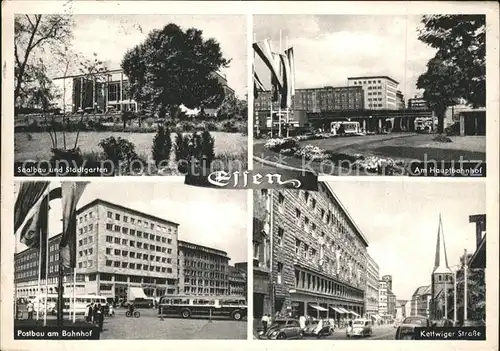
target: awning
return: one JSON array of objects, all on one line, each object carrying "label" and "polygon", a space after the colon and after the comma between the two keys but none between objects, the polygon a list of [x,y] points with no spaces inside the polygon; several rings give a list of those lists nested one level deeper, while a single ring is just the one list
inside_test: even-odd
[{"label": "awning", "polygon": [[349,311],[349,313],[359,317],[359,313],[358,315],[357,313],[353,311]]},{"label": "awning", "polygon": [[128,293],[128,299],[129,301],[134,300],[138,298],[147,299],[147,297],[144,292],[142,288],[138,287],[130,287]]},{"label": "awning", "polygon": [[341,313],[347,314],[350,312],[345,309],[340,307],[336,307],[340,310],[341,310]]},{"label": "awning", "polygon": [[334,310],[335,312],[340,313],[345,313],[343,311],[336,307],[334,307],[330,306],[330,308]]},{"label": "awning", "polygon": [[319,311],[327,311],[327,309],[322,307],[318,305],[316,305],[310,304],[309,306]]}]

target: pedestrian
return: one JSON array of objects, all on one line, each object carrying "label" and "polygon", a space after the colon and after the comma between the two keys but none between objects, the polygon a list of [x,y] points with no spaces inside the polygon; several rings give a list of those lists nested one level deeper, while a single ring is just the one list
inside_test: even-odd
[{"label": "pedestrian", "polygon": [[95,303],[93,304],[92,315],[92,320],[94,324],[97,324],[98,323],[97,314],[98,305]]},{"label": "pedestrian", "polygon": [[99,303],[97,306],[97,321],[99,328],[101,332],[103,331],[104,313],[103,308]]},{"label": "pedestrian", "polygon": [[27,305],[28,319],[31,320],[33,319],[34,305],[31,300],[30,300]]},{"label": "pedestrian", "polygon": [[264,334],[266,334],[268,327],[269,318],[268,318],[267,314],[264,314],[261,319],[262,326],[263,328]]}]

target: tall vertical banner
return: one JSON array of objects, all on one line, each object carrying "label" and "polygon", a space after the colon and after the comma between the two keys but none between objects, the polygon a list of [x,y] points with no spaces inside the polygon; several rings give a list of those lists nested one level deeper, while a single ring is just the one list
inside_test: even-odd
[{"label": "tall vertical banner", "polygon": [[62,237],[60,243],[60,254],[62,266],[74,268],[76,267],[76,227],[77,223],[76,212],[76,206],[88,183],[89,182],[62,182],[62,199],[63,221],[63,228]]},{"label": "tall vertical banner", "polygon": [[267,38],[264,41],[253,43],[254,50],[266,65],[269,69],[271,71],[272,79],[274,79],[276,83],[281,90],[282,84],[281,78],[279,74],[278,67],[275,60],[273,60],[273,55],[270,42]]},{"label": "tall vertical banner", "polygon": [[280,58],[283,69],[283,82],[284,82],[281,95],[281,107],[284,108],[290,108],[291,106],[291,98],[290,67],[289,63],[288,58],[286,55],[280,54]]},{"label": "tall vertical banner", "polygon": [[[282,88],[282,83],[281,85],[272,73],[271,77],[272,93],[272,102],[276,102],[279,101],[279,97],[280,91]],[[279,54],[273,53],[272,54],[272,59],[274,63],[274,66],[278,69],[278,73],[281,64],[281,60]]]},{"label": "tall vertical banner", "polygon": [[49,182],[38,181],[36,182],[22,182],[20,186],[15,204],[14,211],[14,233],[16,233],[25,221],[28,214],[39,201],[42,197],[49,185]]},{"label": "tall vertical banner", "polygon": [[291,47],[285,51],[285,55],[287,56],[289,64],[289,73],[290,77],[288,81],[290,85],[290,91],[291,97],[295,96],[295,69],[294,56],[294,52],[293,47]]}]

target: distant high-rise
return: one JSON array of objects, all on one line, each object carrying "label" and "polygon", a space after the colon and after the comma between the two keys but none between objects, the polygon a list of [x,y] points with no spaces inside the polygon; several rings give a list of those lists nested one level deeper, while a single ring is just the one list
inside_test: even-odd
[{"label": "distant high-rise", "polygon": [[364,91],[364,97],[365,109],[377,110],[394,110],[398,109],[397,96],[399,82],[388,76],[364,76],[359,77],[348,77],[348,86],[351,87],[361,86]]}]

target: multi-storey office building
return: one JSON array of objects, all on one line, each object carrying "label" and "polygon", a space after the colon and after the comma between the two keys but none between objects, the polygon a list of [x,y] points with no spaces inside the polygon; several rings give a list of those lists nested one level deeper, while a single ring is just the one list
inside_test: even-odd
[{"label": "multi-storey office building", "polygon": [[[138,111],[140,107],[130,94],[128,77],[124,74],[122,69],[117,69],[98,73],[91,77],[82,74],[63,77],[58,77],[53,79],[54,83],[63,96],[59,107],[65,111],[71,113],[75,113],[81,111],[94,111],[98,112],[121,111]],[[215,71],[212,75],[218,79],[223,88],[225,96],[234,96],[234,90],[228,86],[227,80],[225,75]]]},{"label": "multi-storey office building", "polygon": [[178,293],[184,295],[229,295],[228,264],[230,259],[226,252],[212,248],[184,241],[179,241],[178,252],[178,274],[179,276]]},{"label": "multi-storey office building", "polygon": [[416,95],[416,97],[408,99],[408,109],[413,110],[428,110],[429,108],[427,101],[421,97],[417,97]]},{"label": "multi-storey office building", "polygon": [[396,316],[396,310],[397,306],[396,299],[396,295],[390,290],[388,290],[387,293],[387,314],[389,318],[395,318]]},{"label": "multi-storey office building", "polygon": [[[328,87],[301,89],[296,89],[292,102],[292,110],[302,110],[312,112],[347,110],[354,110],[363,109],[364,105],[364,99],[362,87],[338,87],[326,86]],[[255,111],[269,111],[271,108],[271,91],[260,92],[255,102]],[[276,113],[279,108],[278,102],[273,104],[273,109]]]},{"label": "multi-storey office building", "polygon": [[363,77],[348,77],[348,87],[362,87],[364,94],[364,108],[372,110],[383,109],[394,110],[398,108],[397,97],[399,83],[390,77],[386,76],[367,76]]},{"label": "multi-storey office building", "polygon": [[378,314],[379,306],[379,282],[380,278],[379,273],[379,266],[371,256],[367,253],[367,280],[365,298],[365,313],[367,317],[374,316]]},{"label": "multi-storey office building", "polygon": [[364,296],[366,288],[366,255],[367,241],[355,223],[327,183],[320,183],[318,192],[286,190],[262,190],[256,192],[256,209],[254,221],[257,225],[257,230],[254,229],[254,304],[256,316],[266,313],[273,314],[277,312],[299,315],[326,316],[339,317],[347,311],[360,315],[364,315]]},{"label": "multi-storey office building", "polygon": [[383,318],[387,318],[388,310],[388,305],[387,307],[388,299],[388,295],[387,297],[388,291],[387,286],[387,282],[383,280],[379,280],[379,303],[378,307],[379,315]]},{"label": "multi-storey office building", "polygon": [[241,271],[238,267],[228,266],[228,275],[229,291],[229,295],[234,296],[246,296],[247,291],[246,286],[247,288],[247,282],[244,271]]},{"label": "multi-storey office building", "polygon": [[[97,198],[77,211],[77,281],[76,292],[101,295],[117,299],[127,299],[128,287],[141,287],[147,296],[160,296],[164,294],[175,293],[177,289],[177,250],[178,224],[173,222]],[[56,292],[59,254],[58,247],[60,235],[49,239],[49,291]],[[16,268],[26,256],[31,257],[31,274],[19,279],[30,277],[30,284],[36,286],[38,277],[38,260],[33,259],[37,256],[37,249],[28,249],[16,255]],[[18,293],[29,283],[19,280],[17,285]],[[73,278],[65,278],[66,282]],[[65,287],[72,287],[72,283]]]}]

